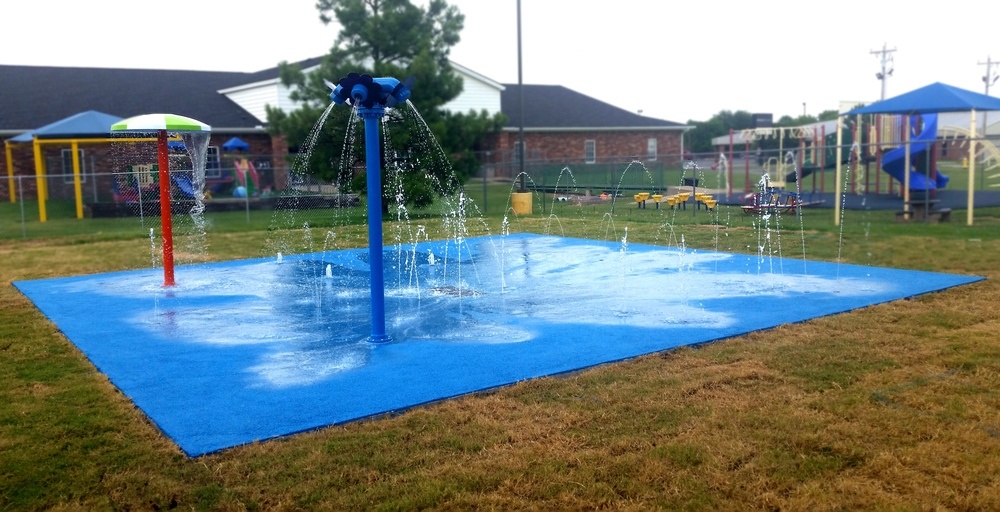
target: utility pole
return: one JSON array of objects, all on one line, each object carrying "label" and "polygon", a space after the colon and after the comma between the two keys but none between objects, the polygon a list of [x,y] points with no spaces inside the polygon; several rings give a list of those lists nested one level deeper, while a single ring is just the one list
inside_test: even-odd
[{"label": "utility pole", "polygon": [[[1000,64],[1000,63],[991,60],[990,56],[988,56],[986,63],[980,62],[977,64],[986,66],[986,73],[981,77],[985,85],[985,94],[989,95],[990,86],[1000,78],[1000,73],[993,70],[993,66]],[[989,125],[987,120],[988,114],[987,112],[983,112],[983,131],[979,136],[988,141],[988,137],[987,130]],[[983,189],[985,182],[985,173],[980,174],[981,179],[980,188]]]},{"label": "utility pole", "polygon": [[980,65],[984,65],[987,67],[986,72],[982,79],[985,84],[985,94],[989,95],[990,86],[997,81],[1000,74],[992,69],[994,65],[1000,65],[1000,62],[994,61],[988,55],[987,61],[977,63]]},{"label": "utility pole", "polygon": [[[998,72],[993,70],[994,66],[1000,65],[1000,62],[992,61],[989,55],[987,61],[977,63],[980,65],[986,65],[986,72],[982,79],[985,85],[985,94],[989,96],[990,86],[995,83],[1000,76]],[[982,136],[986,138],[986,130],[988,126],[987,121],[987,115],[984,111],[983,120],[983,131]]]},{"label": "utility pole", "polygon": [[[880,55],[881,65],[881,71],[875,75],[881,82],[881,95],[880,100],[884,100],[886,93],[886,79],[893,74],[894,68],[892,68],[893,58],[891,54],[896,51],[895,47],[889,50],[884,42],[882,50],[874,50],[870,51],[870,54]],[[887,64],[889,68],[887,71]]]}]

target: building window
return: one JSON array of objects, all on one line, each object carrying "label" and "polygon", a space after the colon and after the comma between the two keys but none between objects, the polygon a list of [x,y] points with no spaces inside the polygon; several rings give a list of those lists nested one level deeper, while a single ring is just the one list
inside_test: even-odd
[{"label": "building window", "polygon": [[649,138],[647,141],[647,161],[653,161],[657,159],[657,138]]},{"label": "building window", "polygon": [[221,178],[222,174],[219,149],[219,146],[209,146],[207,149],[205,169],[205,178]]},{"label": "building window", "polygon": [[[519,162],[522,157],[522,145],[520,141],[515,141],[513,149],[513,158],[515,162]],[[523,158],[527,161],[527,154],[526,149],[523,154]]]},{"label": "building window", "polygon": [[[62,173],[63,183],[70,184],[74,183],[72,149],[63,149],[61,151]],[[83,149],[78,149],[78,154],[80,169],[80,175],[81,183],[86,182],[86,163],[84,157],[84,153]]]},{"label": "building window", "polygon": [[585,163],[596,163],[596,144],[595,140],[586,140],[584,149],[585,155]]}]

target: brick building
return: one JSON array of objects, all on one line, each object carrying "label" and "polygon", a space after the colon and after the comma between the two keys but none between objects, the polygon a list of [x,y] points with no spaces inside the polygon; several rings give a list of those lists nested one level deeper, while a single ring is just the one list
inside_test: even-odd
[{"label": "brick building", "polygon": [[524,146],[529,159],[564,164],[591,164],[625,162],[632,161],[679,163],[682,155],[683,134],[689,127],[677,123],[646,117],[627,111],[560,86],[550,85],[523,85],[523,96],[517,84],[508,84],[501,94],[503,111],[509,120],[503,130],[495,139],[494,148],[504,154],[515,158],[517,145],[520,139],[521,110],[518,106],[520,98],[524,98]]},{"label": "brick building", "polygon": [[464,89],[463,94],[443,107],[452,111],[485,110],[490,114],[501,112],[509,119],[501,132],[491,139],[479,156],[488,175],[509,177],[515,175],[518,164],[518,148],[522,126],[522,110],[526,161],[533,164],[584,165],[606,163],[620,163],[636,160],[674,165],[681,160],[684,132],[692,127],[674,122],[642,116],[558,85],[501,84],[453,62],[452,67],[463,77]]}]

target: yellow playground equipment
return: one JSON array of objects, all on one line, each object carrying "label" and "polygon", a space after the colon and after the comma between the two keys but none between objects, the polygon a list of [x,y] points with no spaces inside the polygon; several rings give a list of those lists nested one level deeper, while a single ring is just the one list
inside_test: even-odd
[{"label": "yellow playground equipment", "polygon": [[714,210],[719,201],[714,198],[713,194],[700,192],[692,194],[692,192],[679,192],[673,195],[654,194],[643,192],[633,195],[638,208],[645,208],[647,201],[652,200],[656,208],[659,208],[660,203],[665,202],[669,208],[673,209],[679,207],[685,210],[687,205],[693,194],[695,207],[699,208],[703,205],[710,211]]}]

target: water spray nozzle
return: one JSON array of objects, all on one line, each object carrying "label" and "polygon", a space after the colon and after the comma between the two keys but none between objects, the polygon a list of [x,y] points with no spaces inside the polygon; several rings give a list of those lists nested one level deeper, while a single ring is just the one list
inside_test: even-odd
[{"label": "water spray nozzle", "polygon": [[[338,105],[348,104],[368,108],[373,108],[377,106],[386,107],[392,107],[409,99],[410,95],[410,89],[398,80],[391,77],[372,78],[371,76],[352,72],[345,77],[340,79],[329,96]],[[333,85],[327,81],[328,86]]]},{"label": "water spray nozzle", "polygon": [[353,86],[351,90],[351,99],[357,104],[361,103],[362,105],[368,97],[368,88],[364,85],[359,83]]}]

